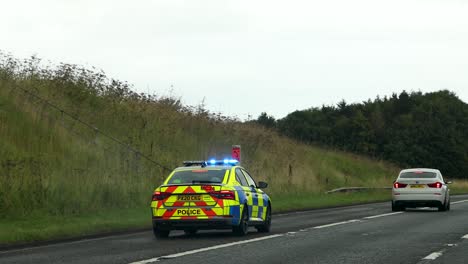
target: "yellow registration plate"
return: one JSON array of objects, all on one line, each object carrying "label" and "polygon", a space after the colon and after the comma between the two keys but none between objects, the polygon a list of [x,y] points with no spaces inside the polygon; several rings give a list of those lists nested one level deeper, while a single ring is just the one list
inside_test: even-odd
[{"label": "yellow registration plate", "polygon": [[424,188],[424,185],[420,185],[416,184],[414,185],[409,186],[412,188]]},{"label": "yellow registration plate", "polygon": [[202,199],[201,195],[179,195],[178,197],[178,201],[184,201],[188,202],[193,201],[202,201]]},{"label": "yellow registration plate", "polygon": [[202,216],[203,214],[202,210],[199,208],[183,208],[179,209],[175,209],[176,211],[173,216],[179,217],[188,216]]}]

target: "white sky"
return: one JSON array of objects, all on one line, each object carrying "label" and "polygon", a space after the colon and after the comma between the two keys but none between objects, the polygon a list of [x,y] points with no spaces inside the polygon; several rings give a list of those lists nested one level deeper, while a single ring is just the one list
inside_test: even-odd
[{"label": "white sky", "polygon": [[280,118],[295,110],[335,103],[343,99],[349,102],[357,102],[401,91],[420,90],[424,92],[446,89],[453,91],[464,101],[468,103],[468,0],[394,0],[390,1],[368,0],[308,0],[304,1],[294,0],[153,0],[126,1],[118,0],[1,0],[0,19],[0,49],[21,58],[35,55],[55,63],[64,62],[102,68],[110,77],[131,82],[137,91],[180,96],[185,104],[196,105],[204,99],[209,110],[237,116],[244,119],[250,114],[255,118],[263,111]]}]

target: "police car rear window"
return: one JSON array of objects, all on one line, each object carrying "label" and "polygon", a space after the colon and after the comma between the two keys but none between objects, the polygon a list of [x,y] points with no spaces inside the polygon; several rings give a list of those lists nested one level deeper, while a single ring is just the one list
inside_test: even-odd
[{"label": "police car rear window", "polygon": [[426,172],[420,171],[416,171],[414,172],[405,172],[400,175],[400,178],[436,178],[437,174],[433,172]]},{"label": "police car rear window", "polygon": [[188,170],[180,171],[175,172],[169,180],[167,184],[193,184],[214,183],[222,183],[227,170],[219,170],[197,169],[192,170]]}]

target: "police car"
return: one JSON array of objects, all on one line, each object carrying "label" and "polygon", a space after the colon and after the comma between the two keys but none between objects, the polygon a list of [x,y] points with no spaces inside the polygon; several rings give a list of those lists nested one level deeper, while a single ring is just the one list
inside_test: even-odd
[{"label": "police car", "polygon": [[151,206],[152,212],[153,232],[156,238],[167,238],[171,230],[183,230],[187,234],[194,234],[200,229],[232,229],[234,233],[241,236],[248,234],[248,226],[253,226],[260,232],[270,232],[272,210],[270,198],[263,190],[269,185],[264,182],[256,183],[250,174],[233,159],[227,160],[191,161],[184,162],[184,166],[175,169],[168,177],[161,186],[155,189],[152,198]]}]

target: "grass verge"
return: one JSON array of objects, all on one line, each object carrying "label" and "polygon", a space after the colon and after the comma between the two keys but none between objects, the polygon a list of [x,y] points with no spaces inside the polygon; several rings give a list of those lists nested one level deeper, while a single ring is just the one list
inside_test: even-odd
[{"label": "grass verge", "polygon": [[117,209],[109,209],[93,214],[82,214],[75,216],[65,216],[61,215],[55,216],[45,215],[39,212],[33,213],[26,218],[21,218],[17,217],[0,219],[0,246],[61,239],[66,239],[96,234],[113,232],[148,227],[151,225],[150,216],[150,211],[149,206],[147,207],[121,210]]}]

